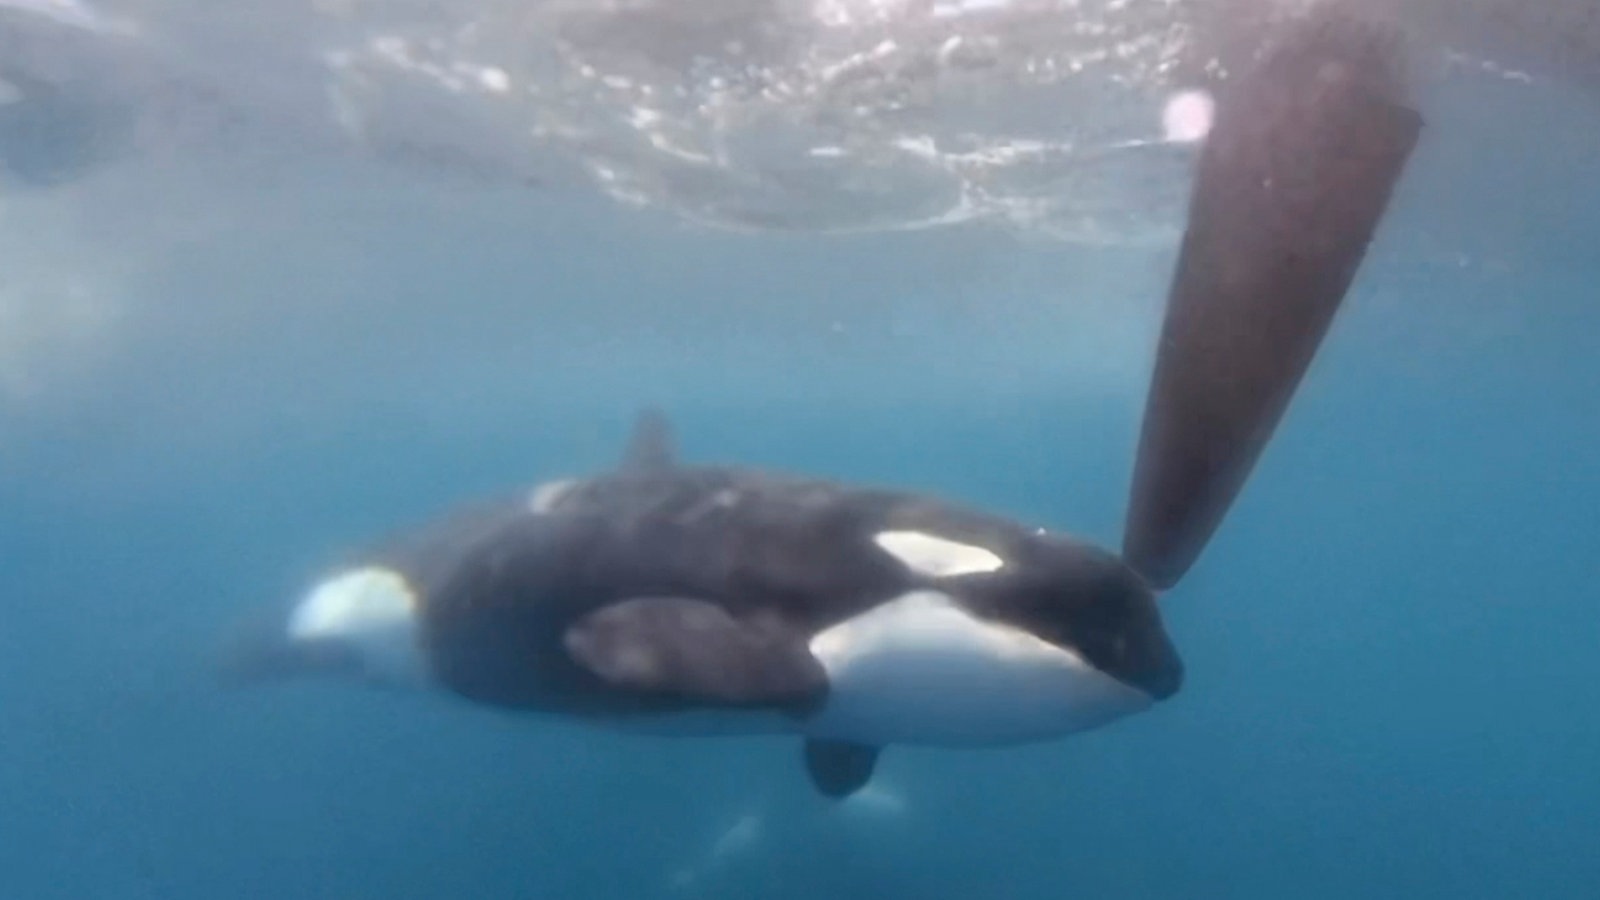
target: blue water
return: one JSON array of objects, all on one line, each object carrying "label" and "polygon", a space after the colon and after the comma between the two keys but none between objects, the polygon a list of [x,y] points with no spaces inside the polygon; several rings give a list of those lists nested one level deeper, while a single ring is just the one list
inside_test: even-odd
[{"label": "blue water", "polygon": [[[0,501],[5,619],[0,636],[0,899],[805,897],[938,898],[1593,897],[1600,880],[1600,691],[1597,501],[1599,271],[1536,266],[1509,273],[1381,261],[1367,268],[1327,348],[1242,501],[1193,576],[1164,602],[1190,678],[1172,703],[1106,730],[1059,743],[997,752],[889,750],[878,775],[905,803],[902,812],[841,813],[812,795],[789,741],[639,739],[484,712],[447,701],[308,685],[233,695],[206,680],[206,654],[239,613],[288,595],[341,548],[469,497],[611,463],[639,404],[659,403],[673,414],[687,455],[922,488],[1115,543],[1169,252],[1123,254],[950,234],[828,239],[709,236],[623,213],[594,214],[488,206],[471,225],[427,223],[314,251],[252,247],[192,260],[146,291],[162,299],[64,413],[22,412],[5,419]],[[719,836],[747,814],[762,825],[710,865]],[[699,866],[697,881],[674,894],[673,874]],[[346,257],[360,251],[367,267],[355,281]]]}]

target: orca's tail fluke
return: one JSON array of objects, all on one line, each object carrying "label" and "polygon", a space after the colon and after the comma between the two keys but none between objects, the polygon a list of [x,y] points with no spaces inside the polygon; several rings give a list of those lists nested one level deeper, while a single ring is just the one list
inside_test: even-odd
[{"label": "orca's tail fluke", "polygon": [[1127,562],[1159,590],[1177,584],[1200,555],[1243,487],[1318,350],[1365,254],[1422,128],[1421,116],[1406,103],[1403,47],[1392,32],[1335,12],[1299,20],[1267,56],[1217,100],[1216,122],[1202,149],[1146,406],[1122,547]]}]

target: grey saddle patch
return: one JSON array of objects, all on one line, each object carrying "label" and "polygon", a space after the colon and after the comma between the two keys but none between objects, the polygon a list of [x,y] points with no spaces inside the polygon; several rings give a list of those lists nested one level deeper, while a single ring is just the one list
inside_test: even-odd
[{"label": "grey saddle patch", "polygon": [[803,705],[822,696],[828,686],[824,671],[799,640],[741,623],[713,603],[682,597],[641,597],[618,602],[585,616],[567,630],[564,646],[573,659],[612,686],[649,693],[671,694],[713,705]]}]

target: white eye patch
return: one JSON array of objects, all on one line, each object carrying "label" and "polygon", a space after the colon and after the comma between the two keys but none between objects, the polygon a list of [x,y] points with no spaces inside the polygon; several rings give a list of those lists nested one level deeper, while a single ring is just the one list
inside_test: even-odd
[{"label": "white eye patch", "polygon": [[874,536],[875,544],[914,571],[924,576],[937,578],[996,571],[1004,567],[1004,560],[997,554],[986,548],[919,531],[882,531]]}]

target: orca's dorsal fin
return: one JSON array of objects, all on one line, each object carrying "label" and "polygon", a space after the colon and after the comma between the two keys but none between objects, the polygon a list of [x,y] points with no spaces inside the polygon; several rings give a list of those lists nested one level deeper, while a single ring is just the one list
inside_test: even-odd
[{"label": "orca's dorsal fin", "polygon": [[658,471],[671,468],[676,464],[677,454],[672,427],[665,414],[658,409],[651,407],[639,411],[622,460],[622,468],[631,471]]}]

